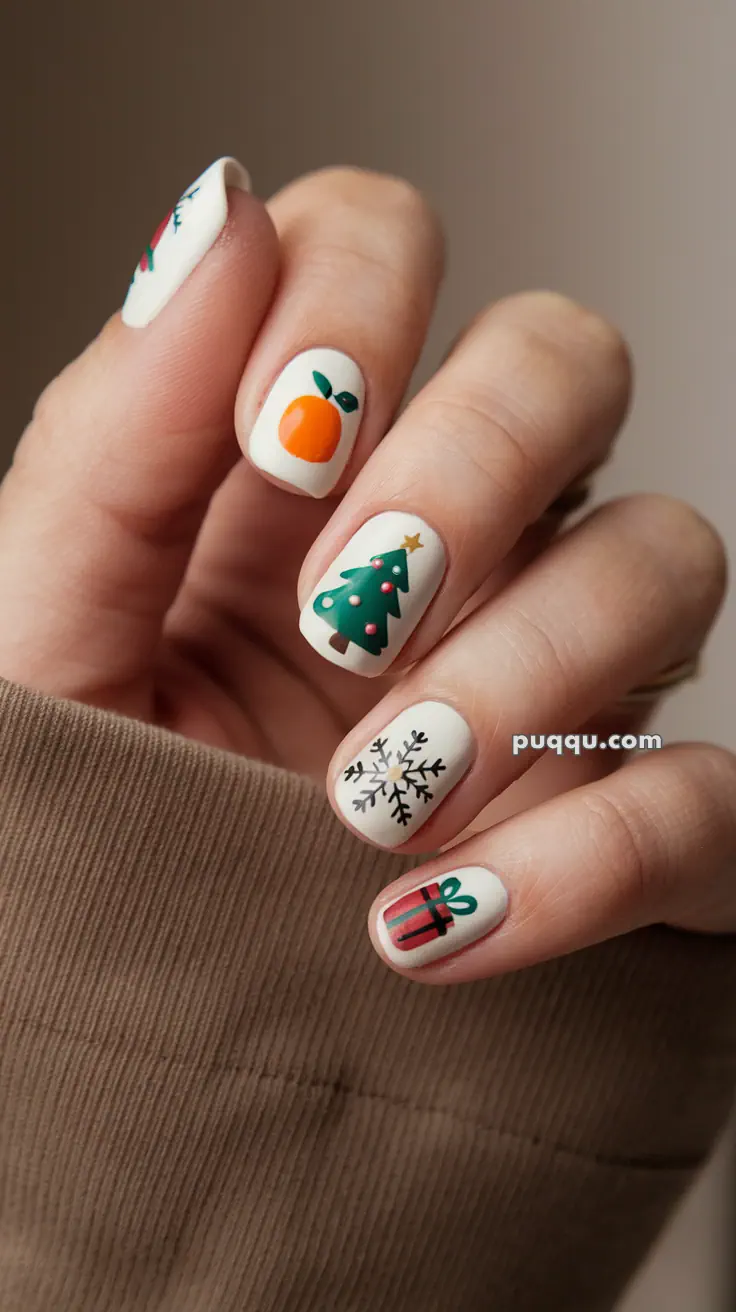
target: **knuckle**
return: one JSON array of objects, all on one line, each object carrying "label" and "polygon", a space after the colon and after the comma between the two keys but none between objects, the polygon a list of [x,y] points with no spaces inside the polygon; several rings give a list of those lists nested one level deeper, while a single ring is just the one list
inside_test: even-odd
[{"label": "knuckle", "polygon": [[334,271],[336,261],[357,266],[358,273],[367,272],[369,280],[382,273],[397,282],[401,296],[417,302],[424,318],[428,298],[441,278],[444,265],[444,237],[441,222],[420,190],[405,179],[354,168],[330,168],[305,176],[277,197],[278,225],[287,260],[308,251],[310,265]]},{"label": "knuckle", "polygon": [[503,406],[499,397],[491,398],[486,394],[467,390],[458,396],[450,392],[425,400],[420,398],[414,404],[414,415],[421,423],[423,430],[436,434],[435,451],[446,451],[450,445],[453,464],[465,467],[474,481],[480,480],[493,493],[513,502],[524,496],[529,486],[539,480],[543,470],[543,461],[534,455],[540,444],[529,440],[531,429],[537,427],[534,419]]},{"label": "knuckle", "polygon": [[[736,855],[736,754],[719,744],[699,742],[681,742],[668,747],[659,762],[659,796],[666,795],[669,815],[677,816],[681,825],[700,840],[697,845],[707,859],[708,849],[727,855],[731,861]],[[675,887],[678,881],[678,862],[677,858],[660,862],[660,882],[666,887]],[[677,852],[676,839],[672,845]],[[672,832],[668,824],[665,831]],[[661,819],[658,831],[662,832]]]},{"label": "knuckle", "polygon": [[626,499],[639,515],[650,523],[656,524],[657,530],[680,538],[684,535],[696,542],[700,539],[711,544],[717,537],[715,530],[693,505],[679,498],[665,493],[649,492],[632,495]]},{"label": "knuckle", "polygon": [[721,604],[726,591],[728,575],[728,558],[725,544],[717,529],[693,506],[679,498],[657,493],[644,493],[625,498],[615,504],[624,508],[624,512],[632,517],[636,526],[636,535],[651,544],[659,564],[671,573],[674,587],[680,596],[687,589],[686,596],[692,599],[699,613],[709,620]]},{"label": "knuckle", "polygon": [[111,315],[85,350],[62,369],[46,386],[37,398],[25,436],[40,431],[50,441],[56,433],[67,435],[71,415],[88,420],[94,411],[96,398],[104,393],[99,384],[105,382],[114,366],[122,326],[119,313]]},{"label": "knuckle", "polygon": [[29,427],[31,429],[42,429],[46,431],[52,431],[61,419],[65,402],[64,397],[66,391],[63,374],[56,377],[46,385],[35,402]]},{"label": "knuckle", "polygon": [[411,223],[417,221],[422,222],[432,217],[434,212],[423,192],[413,183],[406,179],[397,176],[372,174],[375,199],[382,209],[390,212]]},{"label": "knuckle", "polygon": [[352,167],[331,167],[313,173],[293,185],[294,191],[316,192],[321,205],[328,198],[333,208],[333,215],[342,211],[358,211],[385,220],[393,227],[398,224],[420,238],[426,232],[436,239],[441,236],[441,226],[438,216],[425,195],[415,184],[401,177]]},{"label": "knuckle", "polygon": [[635,820],[633,810],[620,798],[614,799],[605,792],[587,791],[581,798],[587,813],[588,835],[592,848],[596,852],[602,875],[613,885],[614,894],[619,904],[639,906],[646,902],[650,891],[652,862],[647,859],[641,823]]},{"label": "knuckle", "polygon": [[693,507],[683,502],[678,502],[678,512],[683,538],[686,538],[693,567],[697,567],[704,583],[708,586],[709,592],[714,594],[719,602],[723,596],[726,588],[728,571],[728,559],[726,546],[723,539],[715,526]]},{"label": "knuckle", "polygon": [[361,208],[388,210],[413,219],[431,212],[429,204],[421,190],[408,180],[397,176],[356,168],[328,168],[311,176],[337,200],[349,205]]},{"label": "knuckle", "polygon": [[[698,743],[685,748],[696,767],[704,788],[711,796],[716,795],[726,804],[734,829],[736,839],[736,753],[720,744]],[[677,751],[684,751],[681,746]]]},{"label": "knuckle", "polygon": [[550,635],[544,624],[536,619],[532,613],[518,605],[509,603],[507,607],[507,618],[503,632],[513,649],[515,657],[526,672],[530,686],[543,682],[548,689],[554,688],[554,695],[559,704],[568,705],[573,691],[573,671],[564,651]]},{"label": "knuckle", "polygon": [[[549,460],[574,451],[594,463],[605,455],[625,415],[631,392],[631,370],[627,348],[619,332],[596,314],[554,293],[525,293],[495,304],[475,326],[468,339],[469,353],[459,356],[459,366],[466,374],[472,369],[480,375],[506,430],[521,432],[528,446],[534,445]],[[504,424],[504,413],[514,421]]]},{"label": "knuckle", "polygon": [[14,450],[11,468],[16,483],[21,477],[29,481],[40,479],[48,480],[48,466],[52,459],[57,474],[74,468],[75,444],[69,442],[70,426],[78,430],[81,425],[91,430],[95,425],[98,408],[106,395],[105,383],[114,364],[117,343],[122,326],[118,314],[113,314],[107,321],[88,347],[47,384],[36,400],[30,419]]},{"label": "knuckle", "polygon": [[15,447],[8,473],[15,485],[37,480],[57,444],[57,437],[62,435],[68,423],[68,392],[65,381],[65,375],[61,374],[52,380],[44,389],[36,400],[30,420]]},{"label": "knuckle", "polygon": [[557,292],[540,291],[522,293],[500,302],[498,308],[511,323],[526,325],[531,332],[565,353],[573,353],[595,361],[595,365],[626,390],[630,389],[633,370],[630,350],[626,340],[618,328],[597,312]]}]

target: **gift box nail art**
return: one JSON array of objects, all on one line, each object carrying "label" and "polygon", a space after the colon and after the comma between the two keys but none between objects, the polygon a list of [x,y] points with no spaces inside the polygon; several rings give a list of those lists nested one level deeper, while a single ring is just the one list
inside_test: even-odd
[{"label": "gift box nail art", "polygon": [[508,895],[499,877],[485,867],[468,867],[451,872],[408,891],[380,911],[376,924],[377,937],[386,955],[394,964],[410,968],[430,963],[456,952],[483,937],[500,924],[507,912]]}]

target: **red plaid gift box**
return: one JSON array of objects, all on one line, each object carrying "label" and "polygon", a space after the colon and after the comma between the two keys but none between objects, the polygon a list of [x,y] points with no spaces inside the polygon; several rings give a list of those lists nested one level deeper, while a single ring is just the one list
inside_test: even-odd
[{"label": "red plaid gift box", "polygon": [[435,882],[408,893],[385,910],[384,919],[392,942],[399,950],[409,951],[431,940],[445,935],[454,922],[452,912],[443,900],[439,883]]},{"label": "red plaid gift box", "polygon": [[448,876],[440,882],[435,882],[411,891],[386,908],[384,912],[384,922],[393,945],[401,951],[410,951],[434,939],[446,935],[455,922],[454,916],[472,915],[479,907],[475,896],[461,893],[461,881],[455,876]]}]

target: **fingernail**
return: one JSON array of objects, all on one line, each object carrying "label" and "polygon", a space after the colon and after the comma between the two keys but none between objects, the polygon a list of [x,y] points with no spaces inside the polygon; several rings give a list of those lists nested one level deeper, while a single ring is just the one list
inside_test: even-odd
[{"label": "fingernail", "polygon": [[326,496],[337,483],[351,455],[363,417],[365,386],[361,370],[349,356],[332,348],[313,348],[298,355],[287,364],[272,387],[254,424],[249,441],[249,456],[257,467],[282,481],[317,498]]},{"label": "fingernail", "polygon": [[400,967],[413,969],[441,959],[482,938],[503,921],[507,913],[508,893],[499,877],[485,867],[466,867],[449,872],[435,881],[420,885],[403,894],[379,912],[376,919],[376,934],[385,955],[393,963]]},{"label": "fingernail", "polygon": [[424,824],[466,772],[474,755],[474,740],[469,725],[457,711],[444,702],[424,701],[407,708],[386,726],[341,772],[334,785],[336,806],[352,827],[381,846],[394,847],[403,843]]},{"label": "fingernail", "polygon": [[150,323],[165,306],[218,238],[226,223],[228,213],[227,186],[250,191],[250,179],[242,165],[234,158],[224,157],[214,162],[182,195],[150,239],[135,270],[122,311],[123,322],[130,327],[143,327]]},{"label": "fingernail", "polygon": [[404,512],[384,512],[366,521],[346,545],[313,591],[300,616],[300,630],[307,640],[325,659],[362,675],[379,675],[390,665],[419,622],[439,586],[445,570],[445,552],[441,539],[421,518]]}]

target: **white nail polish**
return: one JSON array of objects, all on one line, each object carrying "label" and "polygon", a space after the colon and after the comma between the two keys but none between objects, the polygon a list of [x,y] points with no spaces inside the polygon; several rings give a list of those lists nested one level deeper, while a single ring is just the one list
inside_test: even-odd
[{"label": "white nail polish", "polygon": [[123,322],[130,327],[144,327],[157,316],[216,241],[226,223],[228,214],[227,187],[235,187],[244,191],[250,191],[250,179],[242,165],[233,158],[225,157],[214,162],[183,194],[152,236],[135,270],[122,311]]},{"label": "white nail polish", "polygon": [[361,370],[350,357],[335,349],[322,347],[304,351],[289,362],[275,381],[254,424],[249,441],[249,455],[254,464],[265,472],[317,498],[326,496],[338,482],[353,449],[363,417],[366,387]]},{"label": "white nail polish", "polygon": [[468,867],[450,871],[427,883],[419,885],[403,894],[379,912],[376,921],[376,934],[386,957],[397,966],[412,969],[440,960],[482,938],[503,921],[507,913],[508,894],[499,877],[485,867]]},{"label": "white nail polish", "polygon": [[389,666],[416,627],[439,586],[445,570],[445,551],[440,537],[422,519],[409,513],[390,511],[375,516],[364,523],[340,553],[312,593],[300,616],[300,630],[307,640],[325,659],[362,675],[379,675]]},{"label": "white nail polish", "polygon": [[394,847],[403,843],[422,826],[466,772],[474,756],[474,740],[469,725],[459,713],[446,703],[424,700],[403,711],[370,741],[340,773],[334,784],[335,803],[353,828],[381,846]]}]

